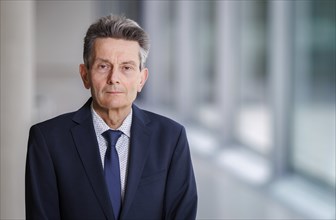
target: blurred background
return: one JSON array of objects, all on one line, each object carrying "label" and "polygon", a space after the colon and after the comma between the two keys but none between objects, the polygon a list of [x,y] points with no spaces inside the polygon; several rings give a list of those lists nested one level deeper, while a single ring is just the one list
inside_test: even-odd
[{"label": "blurred background", "polygon": [[185,125],[190,144],[199,194],[198,219],[335,219],[335,190],[336,186],[335,155],[335,115],[336,5],[334,0],[281,0],[164,1],[13,1],[1,0],[1,45],[1,142],[0,219],[24,219],[24,175],[26,151],[29,127],[33,124],[66,112],[79,109],[90,96],[81,83],[78,67],[82,60],[82,46],[85,33],[90,24],[102,16],[110,14],[123,14],[137,21],[151,36],[151,50],[147,64],[150,74],[145,89],[138,98],[137,104],[143,108],[168,116]]}]

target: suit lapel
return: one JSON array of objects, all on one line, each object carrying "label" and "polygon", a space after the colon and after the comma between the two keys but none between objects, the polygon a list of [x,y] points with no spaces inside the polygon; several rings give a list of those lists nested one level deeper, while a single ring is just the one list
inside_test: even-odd
[{"label": "suit lapel", "polygon": [[114,219],[112,208],[106,187],[99,153],[99,149],[97,140],[93,125],[90,107],[91,99],[75,114],[73,120],[79,124],[71,129],[74,140],[76,146],[83,165],[94,192],[98,200],[108,219]]},{"label": "suit lapel", "polygon": [[141,110],[134,106],[133,107],[133,115],[131,131],[131,136],[129,158],[129,164],[127,182],[124,202],[121,214],[121,219],[123,219],[127,213],[132,204],[133,199],[136,193],[140,179],[142,175],[145,163],[149,152],[150,146],[149,147],[150,141],[150,129],[145,125],[149,122]]}]

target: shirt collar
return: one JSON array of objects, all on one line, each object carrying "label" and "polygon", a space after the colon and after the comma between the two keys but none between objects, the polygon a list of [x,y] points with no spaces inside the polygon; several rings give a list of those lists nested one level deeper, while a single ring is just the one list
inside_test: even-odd
[{"label": "shirt collar", "polygon": [[[111,129],[98,114],[93,108],[93,106],[91,103],[91,110],[93,121],[94,126],[97,134],[101,134],[110,129]],[[132,120],[132,116],[133,112],[132,107],[130,112],[123,122],[120,127],[116,129],[122,131],[129,139],[130,137]]]}]

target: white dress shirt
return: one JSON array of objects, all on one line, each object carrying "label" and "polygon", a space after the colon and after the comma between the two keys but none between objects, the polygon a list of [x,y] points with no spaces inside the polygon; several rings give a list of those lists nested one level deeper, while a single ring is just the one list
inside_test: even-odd
[{"label": "white dress shirt", "polygon": [[[127,173],[128,167],[128,155],[130,142],[130,138],[132,119],[132,108],[131,111],[122,124],[117,130],[119,130],[123,132],[116,144],[116,148],[119,158],[120,169],[121,189],[121,193],[122,201],[124,198],[125,190]],[[111,129],[98,114],[94,110],[91,103],[91,109],[94,127],[99,147],[100,157],[101,155],[101,162],[104,169],[104,161],[106,150],[108,145],[107,140],[103,137],[102,133],[103,133],[107,130]]]}]

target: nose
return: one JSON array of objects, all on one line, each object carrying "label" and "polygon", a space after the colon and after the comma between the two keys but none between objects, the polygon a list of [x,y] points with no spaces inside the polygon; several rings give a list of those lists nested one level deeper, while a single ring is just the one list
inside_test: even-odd
[{"label": "nose", "polygon": [[120,74],[117,69],[112,69],[108,75],[107,84],[111,85],[114,84],[118,84],[120,83],[119,78]]}]

